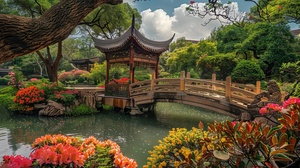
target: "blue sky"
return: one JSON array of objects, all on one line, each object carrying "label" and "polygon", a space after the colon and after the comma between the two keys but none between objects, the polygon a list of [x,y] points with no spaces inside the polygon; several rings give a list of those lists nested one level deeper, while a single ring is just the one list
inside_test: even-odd
[{"label": "blue sky", "polygon": [[[142,23],[140,31],[148,38],[155,40],[166,40],[173,36],[175,32],[175,41],[177,38],[184,37],[190,40],[199,40],[207,38],[213,30],[221,25],[219,21],[211,21],[208,25],[204,26],[202,24],[207,23],[210,17],[202,18],[188,14],[185,8],[190,4],[190,0],[137,0],[134,3],[133,0],[122,0],[126,3],[127,1],[133,8],[137,8],[142,16]],[[235,12],[249,12],[251,7],[255,4],[251,2],[246,2],[243,0],[236,0],[231,2],[234,7]],[[196,0],[194,1],[200,5],[204,5],[208,0]],[[298,28],[294,24],[292,27],[293,29]],[[225,3],[228,1],[223,1],[221,2]]]}]

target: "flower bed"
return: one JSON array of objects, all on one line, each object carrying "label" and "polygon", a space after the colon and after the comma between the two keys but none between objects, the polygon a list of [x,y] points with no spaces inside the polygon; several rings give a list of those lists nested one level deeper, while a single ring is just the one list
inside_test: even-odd
[{"label": "flower bed", "polygon": [[154,147],[154,151],[150,151],[150,156],[147,163],[143,168],[161,167],[159,168],[170,167],[201,167],[206,168],[213,167],[217,168],[230,167],[238,167],[266,168],[289,167],[299,166],[300,158],[300,98],[291,98],[284,102],[282,106],[275,104],[269,104],[260,110],[261,114],[277,125],[273,126],[267,125],[254,121],[250,122],[238,121],[233,122],[227,121],[208,124],[208,129],[204,132],[204,125],[200,122],[198,128],[194,128],[189,131],[185,129],[173,129],[163,141],[159,141],[159,145]]},{"label": "flower bed", "polygon": [[101,167],[124,168],[136,168],[137,164],[135,160],[129,158],[123,155],[118,144],[112,141],[108,140],[104,141],[100,141],[93,137],[90,137],[85,139],[81,139],[77,137],[67,136],[62,135],[58,134],[59,135],[46,135],[36,139],[35,140],[32,145],[32,152],[28,158],[19,155],[15,156],[4,156],[0,167],[28,168],[49,167],[68,167],[72,168],[81,167]]}]

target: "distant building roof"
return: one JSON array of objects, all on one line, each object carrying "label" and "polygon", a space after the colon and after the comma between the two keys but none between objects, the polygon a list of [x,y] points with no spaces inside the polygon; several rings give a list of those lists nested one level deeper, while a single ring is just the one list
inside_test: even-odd
[{"label": "distant building roof", "polygon": [[100,57],[94,57],[92,58],[82,59],[78,59],[69,61],[70,63],[77,64],[92,64],[96,62],[99,62],[100,61]]},{"label": "distant building roof", "polygon": [[291,32],[294,36],[298,36],[300,33],[300,29],[293,29],[295,30],[291,30]]}]

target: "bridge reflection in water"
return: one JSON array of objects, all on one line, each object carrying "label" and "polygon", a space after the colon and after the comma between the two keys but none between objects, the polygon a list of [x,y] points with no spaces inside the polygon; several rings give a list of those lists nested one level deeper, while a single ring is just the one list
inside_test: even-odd
[{"label": "bridge reflection in water", "polygon": [[[207,109],[239,119],[243,116],[242,114],[248,114],[247,105],[253,101],[255,96],[261,92],[260,87],[260,81],[256,81],[256,85],[233,83],[230,76],[227,77],[225,81],[216,80],[216,75],[212,74],[212,79],[191,79],[188,74],[186,78],[183,71],[180,78],[163,78],[155,79],[128,84],[122,84],[106,85],[105,94],[99,96],[100,100],[103,104],[106,104],[121,108],[131,107],[150,107],[157,102],[173,102],[190,105]],[[109,93],[118,93],[121,91],[123,95],[106,95]],[[247,115],[243,115],[247,117],[250,117]],[[124,85],[128,85],[128,90],[127,87]]]}]

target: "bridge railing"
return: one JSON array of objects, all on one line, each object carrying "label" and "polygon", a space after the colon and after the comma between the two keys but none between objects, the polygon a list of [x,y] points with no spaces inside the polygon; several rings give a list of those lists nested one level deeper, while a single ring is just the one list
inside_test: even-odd
[{"label": "bridge railing", "polygon": [[189,78],[188,74],[186,78],[184,74],[179,78],[162,78],[145,81],[134,83],[130,85],[130,95],[133,96],[144,95],[150,92],[185,92],[186,94],[199,95],[208,97],[212,97],[216,99],[226,99],[228,102],[244,106],[252,102],[256,94],[260,93],[260,81],[256,81],[256,86],[252,85],[246,84],[233,83],[230,76],[226,78],[226,81],[215,80],[217,79],[214,73],[211,79],[197,79]]}]

